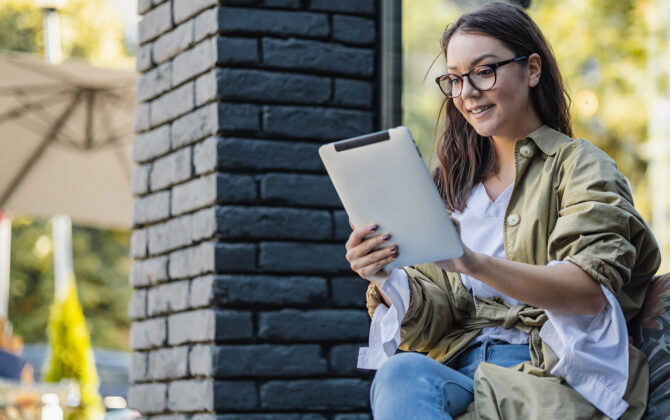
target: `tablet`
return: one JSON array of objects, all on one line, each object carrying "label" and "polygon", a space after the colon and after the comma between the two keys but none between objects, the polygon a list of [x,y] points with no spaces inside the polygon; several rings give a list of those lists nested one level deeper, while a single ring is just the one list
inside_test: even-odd
[{"label": "tablet", "polygon": [[399,258],[384,268],[389,269],[459,257],[464,253],[460,238],[438,191],[408,128],[401,126],[387,130],[323,145],[318,149],[321,158],[347,213],[355,226],[375,223],[379,225],[378,233],[390,232],[392,237],[388,244],[397,243],[399,248]]}]

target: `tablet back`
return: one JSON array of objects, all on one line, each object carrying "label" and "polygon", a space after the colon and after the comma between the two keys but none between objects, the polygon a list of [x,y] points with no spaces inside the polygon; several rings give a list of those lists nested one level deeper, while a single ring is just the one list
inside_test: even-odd
[{"label": "tablet back", "polygon": [[386,269],[442,260],[460,256],[464,253],[461,241],[430,175],[421,157],[410,132],[406,127],[401,126],[392,129],[320,146],[319,153],[344,207],[355,226],[377,223],[380,227],[378,233],[390,232],[392,236],[390,243],[397,243],[399,247],[399,259],[386,266]]}]

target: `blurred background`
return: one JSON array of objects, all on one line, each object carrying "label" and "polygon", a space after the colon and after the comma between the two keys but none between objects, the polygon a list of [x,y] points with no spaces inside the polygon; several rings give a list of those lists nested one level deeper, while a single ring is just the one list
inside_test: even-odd
[{"label": "blurred background", "polygon": [[[665,144],[670,136],[670,69],[667,27],[659,17],[670,3],[665,0],[533,0],[528,10],[544,32],[556,55],[572,99],[573,127],[576,135],[590,140],[614,158],[631,183],[637,208],[651,225],[664,250],[663,272],[670,271],[668,210],[669,206],[665,183],[670,177],[670,148]],[[77,293],[90,338],[90,346],[96,350],[97,369],[102,385],[127,382],[129,321],[127,313],[131,290],[128,284],[131,194],[127,169],[120,177],[129,188],[121,192],[127,195],[127,225],[114,218],[72,217],[71,258]],[[138,15],[136,0],[62,0],[53,4],[30,0],[3,0],[0,9],[0,56],[44,56],[47,14],[56,10],[59,21],[60,56],[52,60],[67,62],[83,60],[89,65],[113,70],[134,78]],[[0,210],[11,224],[11,246],[7,317],[13,327],[5,333],[24,343],[25,355],[35,370],[35,379],[39,381],[47,358],[48,326],[54,295],[54,223],[48,214],[0,201]],[[485,2],[478,0],[403,0],[402,21],[403,53],[403,123],[411,128],[428,166],[437,164],[432,156],[437,114],[442,96],[433,79],[444,72],[445,63],[440,50],[440,39],[445,26],[464,12]],[[9,181],[13,176],[1,162],[19,158],[0,152],[0,182]],[[17,100],[7,86],[0,88],[0,100],[9,106]],[[104,390],[103,395],[125,397],[125,388]],[[5,108],[0,108],[0,127],[11,119]],[[122,407],[118,400],[106,400],[107,408]],[[132,137],[132,124],[127,123],[123,134]],[[132,116],[135,98],[131,96],[127,111]]]}]

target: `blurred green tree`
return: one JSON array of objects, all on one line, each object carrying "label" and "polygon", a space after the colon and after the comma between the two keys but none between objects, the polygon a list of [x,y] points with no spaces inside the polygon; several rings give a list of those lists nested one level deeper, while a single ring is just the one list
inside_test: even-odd
[{"label": "blurred green tree", "polygon": [[[128,274],[131,262],[129,255],[129,232],[118,230],[104,230],[74,225],[73,230],[73,262],[81,304],[89,326],[92,345],[99,347],[127,350],[129,322],[127,315],[127,307],[131,292],[128,282]],[[13,323],[15,332],[27,342],[43,342],[47,340],[46,328],[50,305],[53,300],[54,286],[53,259],[50,223],[19,216],[13,216],[9,318]]]},{"label": "blurred green tree", "polygon": [[48,368],[44,376],[44,382],[59,382],[64,379],[69,378],[76,380],[80,387],[80,404],[67,418],[71,420],[98,419],[105,413],[98,390],[99,382],[92,350],[86,325],[81,306],[77,296],[77,289],[74,277],[72,274],[68,280],[66,296],[54,300],[51,309],[48,330],[51,355]]}]

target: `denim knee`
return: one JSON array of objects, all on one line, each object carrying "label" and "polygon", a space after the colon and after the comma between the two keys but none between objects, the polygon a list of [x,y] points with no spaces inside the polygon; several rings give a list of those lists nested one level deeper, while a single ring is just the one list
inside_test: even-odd
[{"label": "denim knee", "polygon": [[382,387],[389,391],[397,390],[401,392],[409,386],[420,386],[422,382],[428,383],[425,379],[427,375],[422,374],[423,372],[428,373],[434,373],[437,362],[430,358],[422,354],[418,353],[409,352],[396,354],[383,363],[375,375],[372,385],[371,391],[374,397],[375,390]]}]

